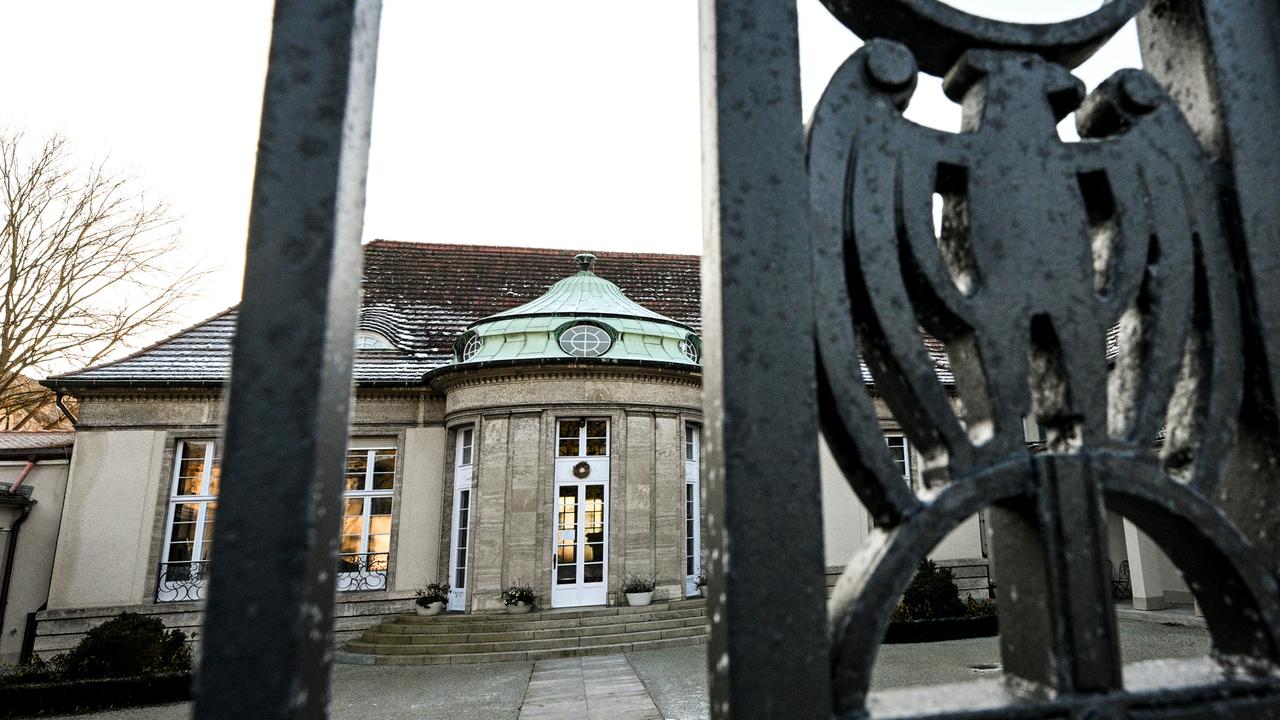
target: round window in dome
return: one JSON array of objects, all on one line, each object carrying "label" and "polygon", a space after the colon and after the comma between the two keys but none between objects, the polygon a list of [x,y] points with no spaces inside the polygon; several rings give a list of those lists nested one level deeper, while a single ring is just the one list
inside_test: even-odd
[{"label": "round window in dome", "polygon": [[473,334],[466,339],[459,354],[459,358],[462,363],[470,360],[478,354],[483,347],[484,342],[481,336],[477,334]]},{"label": "round window in dome", "polygon": [[566,354],[576,357],[599,357],[607,353],[612,344],[612,339],[609,333],[604,329],[594,325],[580,324],[569,327],[559,335],[559,345]]},{"label": "round window in dome", "polygon": [[690,335],[679,342],[679,348],[689,361],[696,364],[700,362],[700,345],[695,336]]}]

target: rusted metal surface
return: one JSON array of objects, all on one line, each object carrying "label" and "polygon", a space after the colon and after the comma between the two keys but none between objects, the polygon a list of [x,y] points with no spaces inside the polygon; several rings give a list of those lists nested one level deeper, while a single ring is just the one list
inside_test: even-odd
[{"label": "rusted metal surface", "polygon": [[235,335],[213,577],[210,582],[195,710],[197,718],[319,718],[327,716],[329,668],[332,654],[335,575],[360,272],[360,242],[380,3],[376,0],[279,0],[276,5],[251,211],[244,289]]}]

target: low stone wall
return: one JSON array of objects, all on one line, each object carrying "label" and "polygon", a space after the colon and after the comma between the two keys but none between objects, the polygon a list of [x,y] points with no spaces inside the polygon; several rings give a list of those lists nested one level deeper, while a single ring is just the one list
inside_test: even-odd
[{"label": "low stone wall", "polygon": [[[958,559],[935,560],[936,565],[949,568],[952,572],[962,600],[968,595],[977,600],[992,598],[989,564],[985,558],[963,558]],[[829,597],[844,568],[843,566],[828,566],[826,572],[827,597]]]},{"label": "low stone wall", "polygon": [[[40,611],[36,617],[36,634],[33,649],[36,654],[48,659],[71,648],[92,628],[124,612],[128,612],[157,617],[163,621],[166,627],[178,629],[186,633],[197,647],[201,639],[204,602],[175,602],[91,608]],[[377,625],[388,616],[411,611],[413,606],[413,592],[372,592],[344,593],[339,595],[335,613],[335,642],[340,644]]]}]

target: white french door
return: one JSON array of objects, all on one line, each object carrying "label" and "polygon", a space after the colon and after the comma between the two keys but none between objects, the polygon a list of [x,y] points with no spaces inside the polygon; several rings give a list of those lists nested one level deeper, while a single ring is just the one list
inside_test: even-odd
[{"label": "white french door", "polygon": [[700,545],[700,469],[701,449],[700,426],[687,422],[684,427],[685,501],[685,596],[694,596],[699,594],[698,579],[702,571]]},{"label": "white french door", "polygon": [[473,502],[474,426],[458,428],[455,457],[454,486],[449,581],[451,588],[446,609],[452,611],[464,611],[466,606],[466,593],[469,571],[468,555]]},{"label": "white french door", "polygon": [[552,580],[551,607],[568,607],[605,604],[607,599],[608,510],[609,448],[608,421],[601,419],[560,419],[557,424],[558,435],[553,504]]}]

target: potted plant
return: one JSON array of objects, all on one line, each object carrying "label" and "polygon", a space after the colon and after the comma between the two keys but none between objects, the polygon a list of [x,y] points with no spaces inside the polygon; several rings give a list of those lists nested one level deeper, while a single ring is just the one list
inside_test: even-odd
[{"label": "potted plant", "polygon": [[510,614],[528,613],[533,607],[536,597],[531,585],[517,585],[508,588],[501,593],[501,598],[506,608],[506,612]]},{"label": "potted plant", "polygon": [[702,597],[706,597],[706,587],[708,583],[707,571],[703,570],[699,572],[695,582],[698,591],[698,595]]},{"label": "potted plant", "polygon": [[433,616],[442,612],[446,605],[451,588],[448,583],[432,583],[415,592],[416,614],[423,616]]},{"label": "potted plant", "polygon": [[652,600],[652,596],[656,586],[656,576],[642,576],[633,574],[626,577],[623,583],[622,590],[626,597],[629,606],[648,606]]}]

